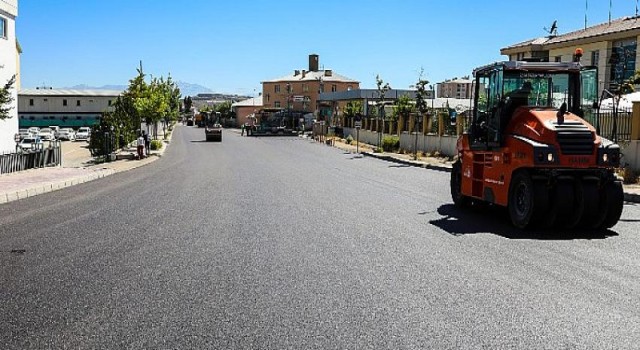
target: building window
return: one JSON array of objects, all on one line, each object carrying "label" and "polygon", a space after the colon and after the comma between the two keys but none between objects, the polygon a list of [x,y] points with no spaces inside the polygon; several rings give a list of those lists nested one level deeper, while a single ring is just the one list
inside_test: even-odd
[{"label": "building window", "polygon": [[303,84],[302,87],[303,92],[308,92],[309,90],[308,86],[307,84]]},{"label": "building window", "polygon": [[108,100],[108,106],[111,106],[112,104],[112,100]]},{"label": "building window", "polygon": [[518,61],[522,61],[524,58],[524,52],[520,52],[522,53],[517,53],[516,60]]},{"label": "building window", "polygon": [[67,100],[68,99],[63,99],[63,106],[67,106],[68,105]]},{"label": "building window", "polygon": [[81,105],[81,101],[79,100],[76,101],[76,106],[80,107]]},{"label": "building window", "polygon": [[279,93],[280,91],[280,85],[274,85],[274,91],[275,93]]},{"label": "building window", "polygon": [[281,107],[280,102],[281,101],[275,101],[274,103],[274,107],[276,108],[280,108]]},{"label": "building window", "polygon": [[347,86],[347,91],[350,91],[354,88],[350,85]]},{"label": "building window", "polygon": [[562,56],[555,56],[555,62],[561,62]]},{"label": "building window", "polygon": [[270,94],[266,94],[266,102],[270,102]]},{"label": "building window", "polygon": [[4,17],[0,17],[0,38],[7,39],[8,36],[7,31],[7,21]]},{"label": "building window", "polygon": [[337,90],[337,86],[336,84],[332,84],[331,90],[332,92],[336,92]]},{"label": "building window", "polygon": [[29,106],[34,106],[34,99],[29,99]]},{"label": "building window", "polygon": [[611,54],[609,61],[610,67],[610,80],[614,83],[620,83],[625,80],[630,78],[634,75],[636,66],[636,58],[637,44],[635,39],[629,39],[618,41],[613,43]]},{"label": "building window", "polygon": [[596,66],[598,66],[599,62],[599,50],[596,50],[591,52],[591,65]]}]

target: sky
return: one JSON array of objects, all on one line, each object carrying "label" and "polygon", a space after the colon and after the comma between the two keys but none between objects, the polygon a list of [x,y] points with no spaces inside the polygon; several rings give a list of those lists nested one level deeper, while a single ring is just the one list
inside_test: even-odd
[{"label": "sky", "polygon": [[424,78],[433,83],[467,75],[476,67],[508,58],[500,54],[500,49],[522,41],[547,35],[544,29],[557,20],[558,34],[584,29],[585,17],[589,26],[617,18],[636,15],[637,0],[538,0],[534,1],[478,0],[395,0],[388,1],[342,0],[232,0],[228,1],[200,0],[167,1],[162,0],[19,0],[19,14],[16,20],[16,32],[23,51],[21,58],[22,88],[46,86],[57,88],[86,84],[90,86],[125,85],[135,76],[140,60],[148,77],[170,76],[175,80],[202,85],[216,92],[256,96],[261,90],[261,82],[290,74],[296,69],[308,69],[308,54],[319,54],[320,66],[361,82],[361,88],[375,88],[376,74],[396,89],[408,89],[418,80],[421,70]]}]

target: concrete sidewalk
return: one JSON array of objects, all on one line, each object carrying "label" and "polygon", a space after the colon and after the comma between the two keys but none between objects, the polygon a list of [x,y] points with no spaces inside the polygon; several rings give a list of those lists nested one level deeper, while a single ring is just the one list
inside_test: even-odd
[{"label": "concrete sidewalk", "polygon": [[[417,160],[414,160],[413,154],[401,154],[384,152],[382,153],[375,153],[369,145],[360,146],[360,153],[364,156],[370,157],[405,165],[440,171],[451,172],[453,162],[447,160],[443,158],[425,157],[421,157],[419,156]],[[623,185],[624,191],[624,198],[626,202],[640,203],[640,185],[636,184],[630,185],[627,184]],[[349,152],[356,153],[356,146],[347,144],[340,141],[335,141],[332,146]]]},{"label": "concrete sidewalk", "polygon": [[[102,178],[116,173],[126,171],[146,165],[160,158],[163,154],[169,145],[171,137],[163,142],[163,146],[160,150],[152,151],[149,157],[139,160],[134,160],[122,159],[111,162],[76,168],[50,167],[30,170],[0,175],[0,204],[11,202],[17,200],[34,196]],[[125,149],[118,152],[120,154],[124,154],[135,153],[135,149]]]}]

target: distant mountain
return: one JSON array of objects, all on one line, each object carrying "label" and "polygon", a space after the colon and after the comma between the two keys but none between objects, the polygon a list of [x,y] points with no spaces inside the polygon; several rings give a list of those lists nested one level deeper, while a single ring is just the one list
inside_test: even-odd
[{"label": "distant mountain", "polygon": [[196,84],[192,84],[187,82],[179,81],[175,81],[178,86],[183,97],[186,96],[194,96],[200,93],[211,93],[214,92],[210,89],[204,86]]},{"label": "distant mountain", "polygon": [[[194,96],[200,93],[212,93],[212,90],[204,86],[181,81],[176,81],[177,86],[178,86],[183,97],[186,96]],[[81,84],[67,88],[72,89],[107,90],[113,90],[124,91],[129,87],[126,85],[106,85],[99,87],[90,86],[85,84]]]},{"label": "distant mountain", "polygon": [[126,90],[128,86],[124,85],[106,85],[99,87],[90,86],[85,84],[79,84],[81,85],[70,86],[72,87],[67,87],[68,89],[87,90],[113,90],[122,91]]}]

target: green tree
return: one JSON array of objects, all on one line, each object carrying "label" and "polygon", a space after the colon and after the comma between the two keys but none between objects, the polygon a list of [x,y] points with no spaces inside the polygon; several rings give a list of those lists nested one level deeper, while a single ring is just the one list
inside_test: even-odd
[{"label": "green tree", "polygon": [[361,101],[351,101],[347,102],[346,107],[344,111],[344,115],[348,118],[352,118],[356,116],[358,114],[362,113],[362,111],[363,105]]},{"label": "green tree", "polygon": [[14,101],[11,91],[15,82],[16,77],[14,74],[7,82],[4,86],[0,87],[0,120],[4,120],[10,118],[9,112],[13,107],[7,105]]},{"label": "green tree", "polygon": [[[415,107],[421,117],[422,115],[424,122],[428,123],[428,116],[427,111],[428,113],[428,107],[426,102],[427,94],[427,85],[429,84],[429,80],[423,79],[424,70],[421,69],[418,80],[414,86],[413,86],[416,90],[416,103]],[[427,118],[424,118],[426,116]]]},{"label": "green tree", "polygon": [[[385,97],[387,91],[392,90],[388,82],[386,83],[381,79],[379,75],[376,75],[376,84],[378,92],[379,98],[378,106],[379,112],[379,116],[382,120],[383,124],[385,119],[384,104]],[[382,128],[379,128],[378,135],[378,147],[381,147],[382,143]]]},{"label": "green tree", "polygon": [[185,112],[189,112],[192,107],[192,103],[193,104],[192,100],[190,96],[186,96],[183,101],[184,109]]},{"label": "green tree", "polygon": [[411,98],[406,93],[398,98],[393,107],[393,114],[392,119],[395,120],[400,116],[408,117],[414,109],[414,105],[410,102],[412,102]]}]

